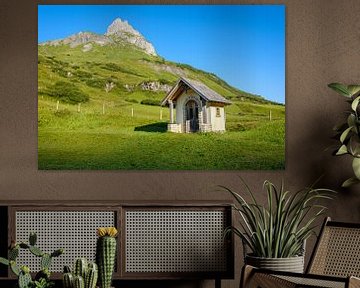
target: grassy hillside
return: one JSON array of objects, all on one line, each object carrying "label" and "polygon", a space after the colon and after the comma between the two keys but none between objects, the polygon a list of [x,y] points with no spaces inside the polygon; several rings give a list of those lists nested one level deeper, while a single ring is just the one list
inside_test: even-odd
[{"label": "grassy hillside", "polygon": [[[39,109],[38,118],[39,140],[38,145],[39,169],[213,169],[217,170],[260,169],[284,169],[285,107],[232,87],[215,75],[201,71],[187,65],[169,62],[159,57],[150,56],[128,44],[102,46],[94,45],[91,51],[83,52],[81,46],[74,48],[64,45],[55,46],[39,45],[38,68]],[[165,91],[143,91],[140,84],[152,81],[171,86],[178,80],[180,75],[199,80],[234,103],[226,108],[227,132],[223,134],[210,133],[176,134],[166,132],[166,124],[169,118],[168,108],[156,106],[165,95]],[[78,98],[58,98],[65,91]],[[104,88],[110,81],[116,85],[107,93]],[[270,112],[272,121],[268,121]],[[145,105],[141,103],[149,103],[154,105]],[[80,100],[79,95],[85,97]]]}]

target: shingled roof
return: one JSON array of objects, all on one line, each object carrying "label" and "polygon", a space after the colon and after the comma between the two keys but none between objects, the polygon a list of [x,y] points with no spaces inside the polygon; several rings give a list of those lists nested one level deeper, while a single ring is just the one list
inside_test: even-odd
[{"label": "shingled roof", "polygon": [[223,103],[229,105],[233,102],[228,100],[204,84],[200,82],[195,80],[191,80],[187,78],[181,77],[177,82],[175,86],[171,89],[163,100],[161,104],[166,105],[168,100],[170,100],[178,89],[181,87],[181,82],[185,84],[200,95],[203,98],[207,101],[212,102]]}]

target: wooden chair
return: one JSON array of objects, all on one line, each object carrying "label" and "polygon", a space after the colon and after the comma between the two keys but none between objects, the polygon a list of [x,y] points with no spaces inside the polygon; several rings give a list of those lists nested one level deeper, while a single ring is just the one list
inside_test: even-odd
[{"label": "wooden chair", "polygon": [[243,268],[240,287],[245,288],[267,288],[282,287],[287,288],[294,287],[315,287],[344,288],[353,288],[360,287],[360,248],[360,224],[351,223],[333,222],[330,218],[326,218],[323,225],[305,274],[286,272],[282,272],[260,269],[247,265]]}]

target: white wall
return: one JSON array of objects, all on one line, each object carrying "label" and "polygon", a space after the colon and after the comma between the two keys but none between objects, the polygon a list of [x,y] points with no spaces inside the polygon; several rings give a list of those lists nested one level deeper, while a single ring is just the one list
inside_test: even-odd
[{"label": "white wall", "polygon": [[[219,107],[210,106],[210,122],[212,126],[212,131],[216,132],[216,131],[220,132],[221,131],[225,131],[225,111],[224,107]],[[219,108],[220,112],[220,117],[217,117],[216,114],[217,108]]]}]

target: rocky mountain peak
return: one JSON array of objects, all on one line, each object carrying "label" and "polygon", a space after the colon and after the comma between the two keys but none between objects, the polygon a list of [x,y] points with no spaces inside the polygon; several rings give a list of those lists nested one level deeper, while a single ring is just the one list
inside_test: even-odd
[{"label": "rocky mountain peak", "polygon": [[132,34],[136,36],[142,36],[139,32],[132,27],[126,20],[124,21],[119,18],[117,18],[108,26],[107,31],[105,35],[116,35],[126,33]]},{"label": "rocky mountain peak", "polygon": [[157,56],[154,46],[148,41],[136,30],[126,21],[119,18],[117,18],[107,27],[107,32],[103,35],[98,34],[90,32],[79,32],[76,34],[71,35],[63,39],[54,40],[45,42],[39,45],[50,45],[54,46],[63,45],[69,45],[72,49],[80,45],[83,45],[83,51],[86,52],[91,50],[93,46],[92,44],[94,43],[101,46],[113,44],[119,41],[115,41],[120,39],[122,43],[123,42],[129,43],[144,51],[146,53],[150,55]]},{"label": "rocky mountain peak", "polygon": [[143,50],[148,54],[156,56],[157,54],[153,45],[149,42],[136,30],[126,21],[124,21],[119,18],[117,18],[108,26],[107,31],[105,34],[107,36],[115,36],[129,43],[134,45]]}]

